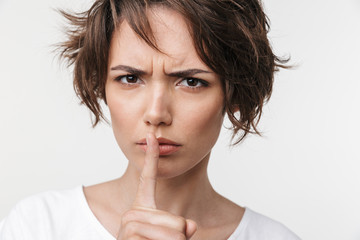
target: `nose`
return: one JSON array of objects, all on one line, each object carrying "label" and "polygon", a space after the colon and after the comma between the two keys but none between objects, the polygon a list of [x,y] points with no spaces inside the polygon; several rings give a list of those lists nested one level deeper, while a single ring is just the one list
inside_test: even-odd
[{"label": "nose", "polygon": [[171,104],[171,98],[170,93],[168,93],[164,87],[157,87],[159,88],[155,88],[148,92],[147,102],[146,103],[146,107],[143,118],[145,124],[153,126],[165,125],[169,125],[172,123]]}]

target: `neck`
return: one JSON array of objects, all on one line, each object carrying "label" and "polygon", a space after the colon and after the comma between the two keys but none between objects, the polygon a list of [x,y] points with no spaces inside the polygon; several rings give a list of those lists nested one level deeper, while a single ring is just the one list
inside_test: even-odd
[{"label": "neck", "polygon": [[[192,218],[202,215],[208,211],[209,204],[214,200],[216,194],[209,181],[207,173],[207,167],[210,153],[203,160],[190,170],[182,174],[182,175],[171,178],[160,178],[157,180],[156,193],[156,204],[158,209],[170,212],[176,215],[182,216],[186,218]],[[136,193],[139,180],[139,176],[140,172],[133,166],[129,164],[127,169],[123,176],[119,179],[117,181],[120,187],[121,192],[126,192],[126,196],[122,195],[121,200],[124,204],[125,209],[130,209],[135,198]]]}]

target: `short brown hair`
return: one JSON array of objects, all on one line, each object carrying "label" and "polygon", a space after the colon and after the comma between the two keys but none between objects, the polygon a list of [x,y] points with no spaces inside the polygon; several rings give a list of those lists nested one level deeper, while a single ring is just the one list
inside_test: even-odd
[{"label": "short brown hair", "polygon": [[[61,14],[70,22],[71,28],[67,29],[68,40],[59,45],[61,59],[67,59],[69,65],[74,65],[74,89],[81,100],[91,111],[95,117],[93,124],[94,128],[104,117],[99,103],[103,99],[106,104],[105,86],[107,75],[108,56],[112,35],[119,22],[126,19],[133,30],[152,47],[157,49],[146,13],[147,9],[154,5],[163,5],[180,13],[186,20],[193,38],[195,48],[202,61],[220,76],[225,96],[224,110],[232,123],[233,137],[239,135],[234,144],[238,144],[249,133],[255,133],[260,134],[256,127],[259,121],[264,103],[269,99],[272,91],[274,73],[288,61],[282,60],[273,53],[267,35],[269,28],[269,23],[259,0],[96,0],[88,11],[80,13],[71,13],[60,10]],[[235,116],[238,110],[240,116]]]}]

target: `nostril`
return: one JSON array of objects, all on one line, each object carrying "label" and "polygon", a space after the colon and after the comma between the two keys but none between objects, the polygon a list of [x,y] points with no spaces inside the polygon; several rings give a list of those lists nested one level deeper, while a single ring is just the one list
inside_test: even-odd
[{"label": "nostril", "polygon": [[169,101],[166,101],[165,96],[166,95],[160,94],[157,96],[152,96],[149,100],[144,113],[144,122],[148,125],[152,125],[156,126],[161,125],[168,125],[172,123],[172,116],[170,110],[170,105]]}]

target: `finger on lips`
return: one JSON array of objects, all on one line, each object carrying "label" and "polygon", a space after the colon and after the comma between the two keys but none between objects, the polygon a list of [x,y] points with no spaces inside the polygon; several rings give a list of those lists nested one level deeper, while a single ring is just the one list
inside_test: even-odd
[{"label": "finger on lips", "polygon": [[135,199],[134,206],[141,207],[151,208],[155,209],[156,207],[155,198],[156,180],[158,164],[159,156],[159,145],[157,140],[153,133],[148,133],[146,139],[147,145],[147,149],[145,157],[143,169],[140,176],[137,194]]},{"label": "finger on lips", "polygon": [[121,229],[124,229],[120,236],[126,237],[120,239],[127,239],[132,236],[142,237],[148,239],[169,239],[169,235],[173,239],[189,239],[195,232],[197,228],[196,224],[194,221],[178,216],[172,214],[168,212],[156,209],[155,194],[156,189],[157,173],[159,157],[159,144],[154,134],[152,133],[148,133],[146,138],[147,148],[145,156],[144,165],[140,176],[138,188],[135,200],[132,209],[123,214],[122,218]]}]

